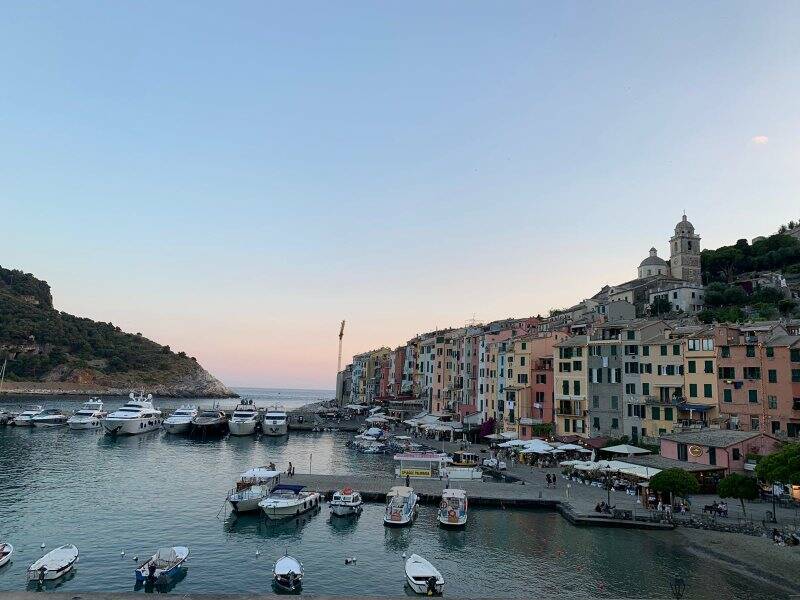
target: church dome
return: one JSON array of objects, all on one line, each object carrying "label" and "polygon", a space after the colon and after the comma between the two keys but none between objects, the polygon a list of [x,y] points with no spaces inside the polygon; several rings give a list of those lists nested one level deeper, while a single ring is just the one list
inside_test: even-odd
[{"label": "church dome", "polygon": [[657,251],[654,247],[650,249],[650,254],[640,263],[640,267],[651,266],[659,266],[666,267],[668,262],[657,256]]},{"label": "church dome", "polygon": [[681,221],[675,226],[675,235],[688,234],[694,234],[694,227],[692,223],[688,221],[686,214],[684,214]]}]

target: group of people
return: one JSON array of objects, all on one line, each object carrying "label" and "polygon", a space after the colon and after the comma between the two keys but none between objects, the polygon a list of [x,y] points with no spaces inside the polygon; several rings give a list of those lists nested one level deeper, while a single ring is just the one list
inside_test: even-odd
[{"label": "group of people", "polygon": [[607,514],[611,514],[616,507],[616,505],[612,506],[604,501],[602,501],[595,506],[595,512]]},{"label": "group of people", "polygon": [[557,479],[557,475],[548,473],[546,475],[546,488],[550,488],[555,489],[556,487]]},{"label": "group of people", "polygon": [[714,500],[711,505],[707,505],[703,508],[703,512],[709,512],[721,516],[728,517],[728,506],[726,502],[718,502]]}]

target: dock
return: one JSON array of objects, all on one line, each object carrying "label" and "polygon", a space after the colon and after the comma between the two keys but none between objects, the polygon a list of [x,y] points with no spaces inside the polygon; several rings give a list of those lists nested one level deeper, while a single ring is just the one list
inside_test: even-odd
[{"label": "dock", "polygon": [[[674,524],[651,520],[643,515],[632,519],[617,519],[585,510],[578,504],[555,498],[545,498],[539,488],[521,483],[510,483],[464,480],[450,480],[450,487],[464,489],[468,496],[470,505],[500,508],[518,508],[557,511],[572,524],[578,526],[597,526],[657,530],[674,530]],[[363,476],[298,474],[291,478],[283,478],[282,482],[302,485],[322,493],[327,500],[338,490],[348,486],[359,491],[365,501],[384,502],[391,486],[405,485],[404,479],[382,476],[371,477]],[[420,503],[438,505],[445,485],[444,481],[436,479],[412,478],[411,485],[420,498]]]}]

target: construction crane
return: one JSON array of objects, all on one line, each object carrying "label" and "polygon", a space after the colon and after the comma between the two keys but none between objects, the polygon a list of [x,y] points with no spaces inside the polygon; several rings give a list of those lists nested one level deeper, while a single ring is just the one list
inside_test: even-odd
[{"label": "construction crane", "polygon": [[342,343],[344,332],[345,324],[345,320],[342,320],[340,328],[339,337],[338,360],[337,369],[337,373],[341,372],[342,350]]}]

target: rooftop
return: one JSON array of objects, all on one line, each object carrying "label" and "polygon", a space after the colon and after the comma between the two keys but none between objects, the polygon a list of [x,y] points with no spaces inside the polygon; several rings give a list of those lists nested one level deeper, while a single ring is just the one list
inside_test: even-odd
[{"label": "rooftop", "polygon": [[716,471],[723,469],[723,467],[682,461],[665,457],[658,455],[641,455],[643,456],[625,457],[625,462],[663,470],[673,468],[679,468],[691,472]]},{"label": "rooftop", "polygon": [[754,432],[731,430],[706,429],[694,432],[687,432],[661,436],[661,438],[683,443],[714,447],[724,448],[762,435],[762,432]]}]

